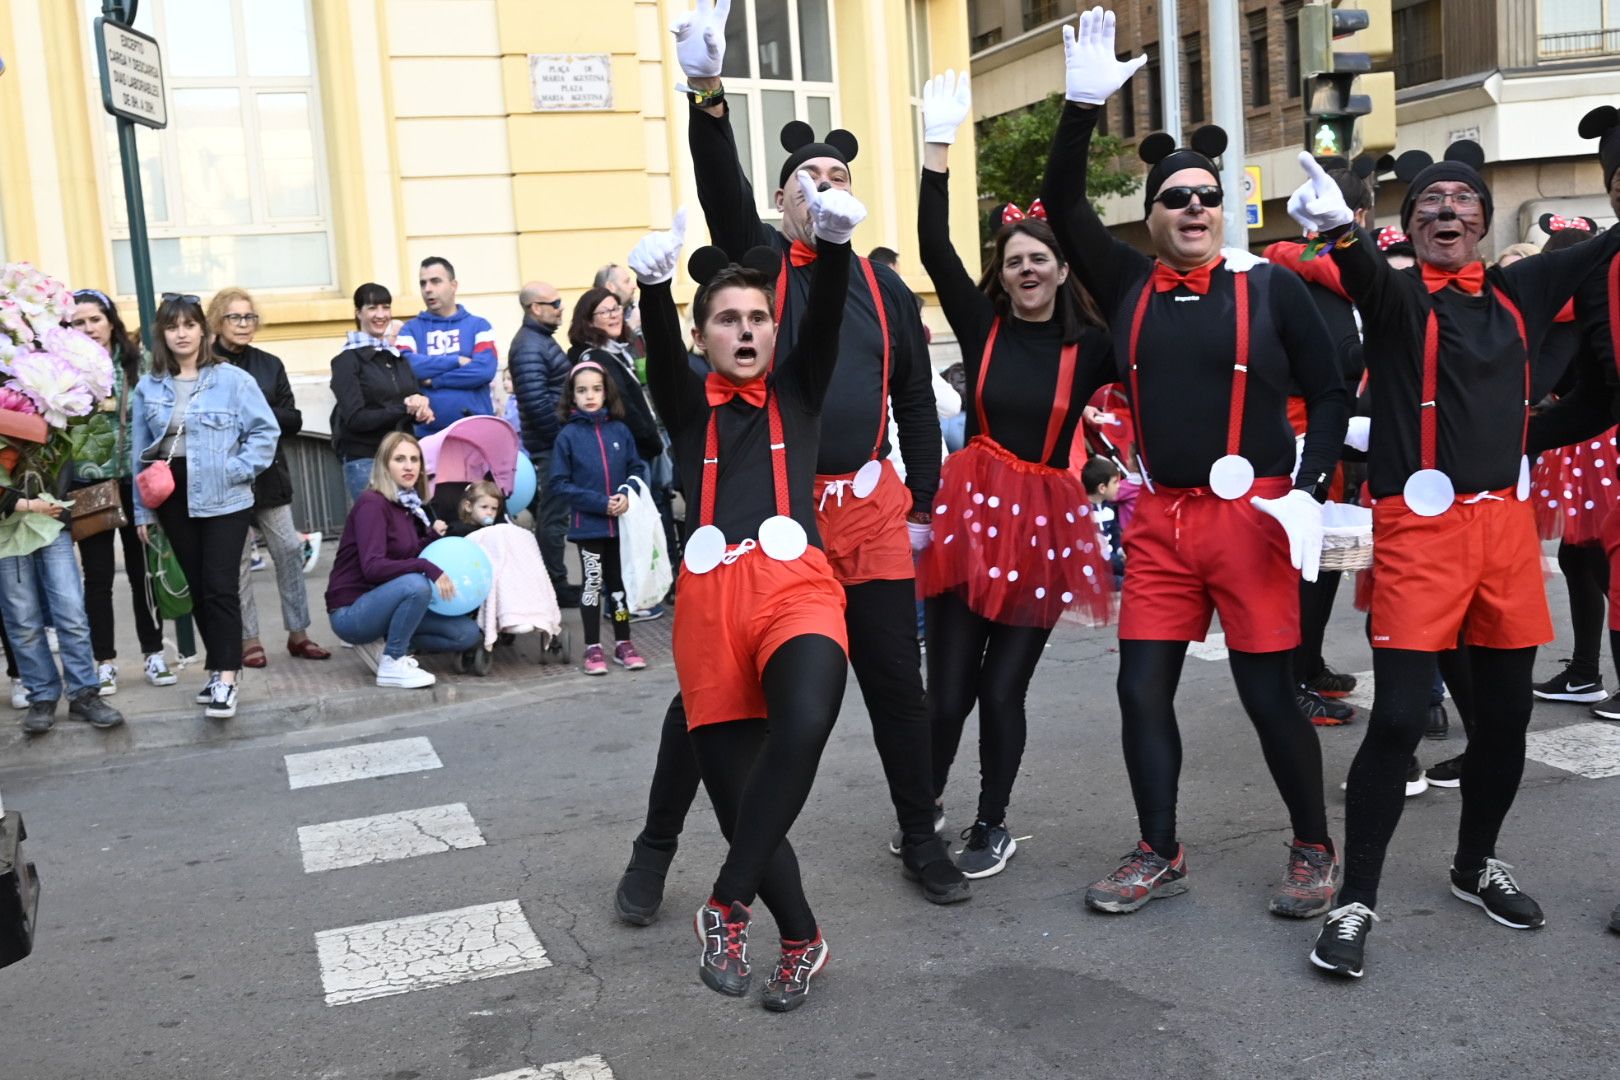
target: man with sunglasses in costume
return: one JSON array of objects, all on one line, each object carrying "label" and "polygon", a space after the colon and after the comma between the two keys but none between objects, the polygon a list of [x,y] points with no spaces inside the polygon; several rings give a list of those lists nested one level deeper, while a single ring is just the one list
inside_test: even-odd
[{"label": "man with sunglasses in costume", "polygon": [[[1066,100],[1041,192],[1068,260],[1109,321],[1147,481],[1124,539],[1128,566],[1121,603],[1119,692],[1125,754],[1142,835],[1115,871],[1088,888],[1085,902],[1095,910],[1121,914],[1188,888],[1188,864],[1175,828],[1181,752],[1173,699],[1189,642],[1205,638],[1213,611],[1219,611],[1235,683],[1291,820],[1293,835],[1283,882],[1269,901],[1273,914],[1304,918],[1329,910],[1339,862],[1327,827],[1318,736],[1295,702],[1291,654],[1300,641],[1298,577],[1314,581],[1320,554],[1321,510],[1348,421],[1348,400],[1327,328],[1299,277],[1240,251],[1221,249],[1224,195],[1214,160],[1226,143],[1219,129],[1203,128],[1184,149],[1163,134],[1145,139],[1140,152],[1150,165],[1145,188],[1145,214],[1156,258],[1145,256],[1107,232],[1083,190],[1088,146],[1101,106],[1144,62],[1116,60],[1113,13],[1083,12],[1078,33],[1065,26]],[[1295,439],[1286,404],[1291,385],[1305,398],[1308,428],[1296,479]]]}]

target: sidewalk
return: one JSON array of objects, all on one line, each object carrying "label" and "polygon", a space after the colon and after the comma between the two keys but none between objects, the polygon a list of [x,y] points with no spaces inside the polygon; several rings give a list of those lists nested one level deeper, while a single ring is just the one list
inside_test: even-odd
[{"label": "sidewalk", "polygon": [[[541,666],[539,634],[519,636],[511,646],[497,646],[488,676],[455,675],[452,655],[420,656],[423,667],[440,676],[437,685],[421,691],[377,688],[372,673],[351,649],[342,648],[326,617],[323,595],[337,544],[334,538],[324,545],[319,563],[305,578],[313,621],[309,635],[334,654],[326,662],[295,659],[287,653],[273,568],[252,574],[263,642],[269,662],[267,668],[244,671],[237,717],[226,721],[208,720],[193,699],[207,679],[200,661],[180,671],[176,686],[157,688],[145,681],[133,628],[128,583],[120,570],[115,581],[114,609],[117,631],[119,691],[105,700],[124,714],[126,725],[104,732],[68,718],[65,705],[59,707],[55,729],[42,735],[26,736],[18,724],[22,715],[0,699],[0,768],[188,745],[207,745],[336,723],[376,718],[463,702],[484,701],[510,695],[517,701],[561,680],[586,680],[579,667],[581,652],[578,608],[564,609],[564,627],[572,636],[572,664]],[[671,662],[672,609],[666,608],[664,618],[635,624],[634,640],[653,670]],[[611,665],[609,677],[591,681],[608,685],[628,674]],[[164,624],[165,638],[174,641],[173,624]]]}]

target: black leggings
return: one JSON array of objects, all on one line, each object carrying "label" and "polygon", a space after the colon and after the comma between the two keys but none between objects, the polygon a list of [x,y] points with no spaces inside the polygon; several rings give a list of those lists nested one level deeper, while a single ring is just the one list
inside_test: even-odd
[{"label": "black leggings", "polygon": [[1556,557],[1566,583],[1574,643],[1570,675],[1595,682],[1600,679],[1600,651],[1606,620],[1609,568],[1607,554],[1599,543],[1576,545],[1561,542]]},{"label": "black leggings", "polygon": [[[1375,703],[1365,736],[1349,771],[1346,804],[1345,876],[1338,903],[1359,902],[1374,908],[1386,849],[1403,812],[1405,774],[1425,728],[1435,654],[1408,650],[1374,649]],[[1462,806],[1454,865],[1465,872],[1480,869],[1486,858],[1494,857],[1497,836],[1518,790],[1525,760],[1525,738],[1532,707],[1531,680],[1536,648],[1505,650],[1471,646],[1473,728],[1462,763]]]},{"label": "black leggings", "polygon": [[993,622],[974,613],[959,595],[946,593],[926,600],[926,620],[929,631],[927,662],[930,712],[932,716],[933,791],[938,799],[943,793],[967,717],[977,703],[979,710],[981,774],[977,819],[990,825],[1002,825],[1025,747],[1027,729],[1025,701],[1030,682],[1051,632],[1050,628],[1012,626]]},{"label": "black leggings", "polygon": [[186,459],[177,457],[171,461],[176,491],[153,511],[171,545],[192,593],[193,613],[206,650],[205,665],[209,671],[237,672],[242,668],[242,624],[238,585],[239,564],[251,518],[251,508],[212,517],[194,517],[189,515]]},{"label": "black leggings", "polygon": [[[1182,749],[1173,703],[1187,648],[1187,642],[1121,640],[1118,682],[1124,752],[1144,841],[1165,858],[1173,858],[1177,847],[1176,808]],[[1323,845],[1329,842],[1324,801],[1320,747],[1314,727],[1302,714],[1295,697],[1292,651],[1252,653],[1230,651],[1229,662],[1240,699],[1258,735],[1265,760],[1287,808],[1297,841]]]},{"label": "black leggings", "polygon": [[[148,597],[146,552],[132,523],[119,529],[106,531],[77,542],[84,578],[85,606],[89,621],[94,658],[99,662],[116,659],[113,591],[115,572],[114,536],[121,542],[125,573],[131,589],[134,626],[141,653],[148,655],[163,652],[161,626]],[[119,480],[121,496],[126,508],[134,506],[130,480]]]},{"label": "black leggings", "polygon": [[1317,581],[1310,582],[1300,579],[1299,588],[1302,643],[1294,652],[1294,674],[1298,682],[1305,683],[1323,672],[1326,666],[1322,651],[1326,630],[1342,575],[1336,571],[1324,571],[1319,574]]},{"label": "black leggings", "polygon": [[608,608],[616,641],[630,641],[630,614],[626,605],[618,538],[576,540],[582,568],[580,608],[584,640],[586,647],[599,644],[601,640],[601,616],[604,605]]},{"label": "black leggings", "polygon": [[819,762],[841,704],[846,677],[846,657],[838,644],[824,635],[800,635],[781,645],[766,665],[761,680],[769,718],[714,723],[695,729],[689,739],[720,826],[731,846],[713,887],[712,899],[723,907],[735,902],[751,905],[758,894],[772,913],[784,940],[813,939],[818,927],[804,894],[797,859],[786,837],[810,793]]}]

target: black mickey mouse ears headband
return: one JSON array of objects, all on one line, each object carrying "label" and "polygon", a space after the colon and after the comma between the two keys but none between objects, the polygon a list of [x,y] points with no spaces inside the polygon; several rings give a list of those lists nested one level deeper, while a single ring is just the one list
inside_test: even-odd
[{"label": "black mickey mouse ears headband", "polygon": [[711,284],[722,272],[735,266],[758,273],[772,283],[781,267],[784,255],[773,247],[760,245],[749,249],[740,260],[734,261],[721,248],[710,245],[696,249],[689,257],[687,267],[689,274],[699,287],[694,299],[694,307],[701,307]]},{"label": "black mickey mouse ears headband", "polygon": [[1194,132],[1187,147],[1177,148],[1173,137],[1163,131],[1146,136],[1138,145],[1138,156],[1150,166],[1144,189],[1144,212],[1150,211],[1154,200],[1166,179],[1175,173],[1185,169],[1199,169],[1210,172],[1217,187],[1221,184],[1219,170],[1216,161],[1228,146],[1228,136],[1223,129],[1215,125],[1205,125]]},{"label": "black mickey mouse ears headband", "polygon": [[859,154],[859,142],[855,135],[846,130],[836,129],[828,132],[824,139],[818,142],[810,125],[800,120],[793,120],[784,126],[780,134],[781,146],[789,152],[779,175],[779,188],[786,187],[788,178],[806,161],[819,157],[832,157],[848,167]]},{"label": "black mickey mouse ears headband", "polygon": [[1447,148],[1443,159],[1437,162],[1426,151],[1410,150],[1395,159],[1393,167],[1397,179],[1409,184],[1401,209],[1401,224],[1404,231],[1411,232],[1411,219],[1417,198],[1426,188],[1435,183],[1447,181],[1465,183],[1479,195],[1484,217],[1484,226],[1488,231],[1494,210],[1492,195],[1479,171],[1485,164],[1484,150],[1476,141],[1464,139],[1451,143]]},{"label": "black mickey mouse ears headband", "polygon": [[1599,139],[1598,153],[1603,172],[1605,192],[1611,188],[1614,175],[1620,168],[1620,111],[1613,106],[1601,106],[1588,112],[1579,122],[1578,133],[1583,139]]}]

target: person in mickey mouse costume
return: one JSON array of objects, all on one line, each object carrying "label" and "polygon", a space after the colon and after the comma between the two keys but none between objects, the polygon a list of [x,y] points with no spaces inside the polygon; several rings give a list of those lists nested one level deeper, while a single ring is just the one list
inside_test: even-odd
[{"label": "person in mickey mouse costume", "polygon": [[[929,903],[950,904],[970,899],[968,882],[952,862],[938,831],[930,766],[930,730],[916,630],[914,550],[927,542],[933,496],[938,488],[942,440],[932,387],[930,360],[915,299],[897,273],[862,258],[848,276],[835,376],[821,411],[821,434],[814,489],[818,527],[828,561],[845,592],[851,664],[860,687],[899,826],[888,846]],[[698,196],[713,242],[735,260],[758,245],[783,254],[774,276],[774,316],[785,355],[812,324],[807,302],[816,259],[809,206],[793,176],[806,170],[818,186],[849,192],[859,147],[855,135],[839,129],[817,141],[809,125],[793,120],[781,132],[785,157],[773,199],[782,216],[779,230],[761,222],[752,188],[742,169],[721,82],[730,0],[700,0],[674,24],[675,50],[690,101],[688,132]],[[615,897],[616,910],[627,921],[644,925],[655,917],[684,818],[696,792],[697,776],[687,751],[679,698],[667,712],[645,823]],[[892,412],[907,473],[903,482],[890,462],[889,418]]]},{"label": "person in mickey mouse costume", "polygon": [[[1091,206],[1084,189],[1087,149],[1101,106],[1146,61],[1116,59],[1113,13],[1097,8],[1082,14],[1078,31],[1065,25],[1066,99],[1041,193],[1069,264],[1100,305],[1111,329],[1122,379],[1129,390],[1146,486],[1124,540],[1128,565],[1121,602],[1118,688],[1125,755],[1142,836],[1117,869],[1087,889],[1085,902],[1095,910],[1120,914],[1187,889],[1187,860],[1175,826],[1181,751],[1173,701],[1188,643],[1205,637],[1214,610],[1220,614],[1235,683],[1294,828],[1283,881],[1268,905],[1279,916],[1308,917],[1330,908],[1339,863],[1327,826],[1318,735],[1295,703],[1291,652],[1300,642],[1298,578],[1317,575],[1322,532],[1321,507],[1346,429],[1349,402],[1325,327],[1300,278],[1243,252],[1221,249],[1223,195],[1215,158],[1225,146],[1225,133],[1204,127],[1184,149],[1162,134],[1144,139],[1139,152],[1149,164],[1143,207],[1156,258],[1145,256],[1109,233]],[[1306,400],[1307,426],[1299,471],[1286,400],[1292,383]]]},{"label": "person in mickey mouse costume", "polygon": [[760,895],[777,920],[783,950],[763,993],[766,1008],[785,1012],[803,1004],[811,978],[827,960],[827,944],[804,895],[799,867],[787,834],[807,798],[842,700],[847,659],[843,593],[820,543],[812,493],[821,409],[834,371],[851,260],[850,236],[867,211],[851,193],[834,187],[821,191],[803,169],[795,177],[812,223],[818,256],[807,299],[805,328],[790,349],[781,350],[772,292],[780,255],[769,248],[749,253],[740,266],[714,247],[695,252],[689,269],[702,286],[693,303],[694,339],[713,368],[705,380],[690,368],[670,284],[685,234],[684,210],[671,230],[642,239],[627,260],[642,288],[650,390],[668,430],[690,507],[674,629],[675,662],[693,754],[730,847],[708,899],[696,912],[702,982],[723,995],[742,996],[750,988],[749,905]]},{"label": "person in mickey mouse costume", "polygon": [[1544,914],[1497,855],[1496,842],[1522,777],[1536,647],[1553,638],[1530,494],[1527,448],[1530,404],[1552,383],[1540,347],[1562,305],[1620,249],[1620,231],[1560,252],[1486,270],[1478,254],[1494,210],[1491,193],[1479,172],[1484,157],[1476,143],[1453,142],[1442,162],[1413,150],[1396,160],[1396,176],[1408,184],[1400,224],[1414,244],[1417,266],[1395,271],[1354,221],[1340,190],[1307,153],[1299,157],[1308,180],[1289,198],[1290,216],[1317,235],[1316,256],[1331,255],[1362,318],[1373,397],[1366,449],[1374,518],[1374,566],[1371,615],[1375,694],[1371,719],[1347,779],[1344,883],[1308,957],[1314,966],[1340,976],[1361,977],[1387,847],[1403,811],[1405,772],[1426,725],[1436,652],[1453,646],[1460,630],[1470,650],[1475,717],[1461,772],[1462,811],[1450,874],[1451,892],[1508,928],[1531,929],[1544,925]]}]

